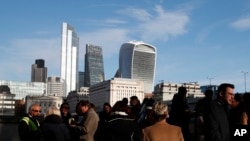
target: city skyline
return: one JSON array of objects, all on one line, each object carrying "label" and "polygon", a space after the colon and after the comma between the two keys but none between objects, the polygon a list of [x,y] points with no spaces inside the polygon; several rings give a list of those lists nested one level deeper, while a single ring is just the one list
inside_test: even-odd
[{"label": "city skyline", "polygon": [[[249,64],[250,56],[248,55],[250,42],[250,1],[245,0],[239,1],[218,1],[214,0],[208,1],[203,0],[177,1],[162,0],[116,1],[115,0],[95,2],[89,0],[72,2],[66,1],[60,1],[60,2],[44,0],[39,2],[27,2],[15,1],[15,5],[10,1],[1,2],[0,7],[2,11],[0,15],[2,19],[0,30],[1,30],[0,47],[2,54],[0,60],[1,67],[0,74],[0,80],[26,81],[30,81],[30,65],[38,58],[45,59],[48,70],[47,76],[60,76],[60,48],[61,26],[62,22],[66,22],[74,26],[80,39],[79,46],[79,71],[84,71],[84,47],[86,43],[99,45],[103,48],[105,79],[111,79],[114,75],[118,67],[119,55],[119,50],[123,42],[134,40],[141,41],[151,44],[156,47],[158,52],[156,62],[155,85],[163,80],[166,82],[176,83],[197,82],[201,85],[218,84],[226,82],[235,84],[235,92],[245,92],[246,85],[246,91],[250,91],[250,74],[245,72],[250,72],[250,66]],[[8,9],[12,6],[12,10]]]}]

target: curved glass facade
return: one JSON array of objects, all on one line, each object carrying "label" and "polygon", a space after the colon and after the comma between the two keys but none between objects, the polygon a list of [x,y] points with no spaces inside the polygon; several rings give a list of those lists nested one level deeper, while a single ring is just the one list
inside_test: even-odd
[{"label": "curved glass facade", "polygon": [[117,77],[125,78],[138,79],[144,81],[144,92],[147,93],[152,93],[153,91],[154,78],[155,74],[156,58],[156,48],[151,45],[141,42],[127,42],[129,43],[124,43],[121,47],[119,57],[119,76]]}]

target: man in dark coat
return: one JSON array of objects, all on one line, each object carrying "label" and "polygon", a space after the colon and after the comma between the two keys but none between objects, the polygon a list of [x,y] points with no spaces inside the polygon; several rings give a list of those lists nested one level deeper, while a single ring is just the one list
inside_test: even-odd
[{"label": "man in dark coat", "polygon": [[204,119],[205,131],[205,135],[204,137],[205,141],[229,141],[230,139],[229,116],[228,114],[229,106],[231,105],[234,98],[234,84],[224,83],[218,87],[218,92],[217,99],[209,104],[208,108],[206,111]]}]

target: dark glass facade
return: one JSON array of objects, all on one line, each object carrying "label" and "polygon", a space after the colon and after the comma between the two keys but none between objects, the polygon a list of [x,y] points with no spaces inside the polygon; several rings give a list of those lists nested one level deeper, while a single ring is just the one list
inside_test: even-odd
[{"label": "dark glass facade", "polygon": [[84,85],[85,87],[89,87],[94,84],[96,84],[105,80],[104,73],[104,68],[103,59],[102,48],[98,46],[87,44],[86,46],[85,63],[85,72]]},{"label": "dark glass facade", "polygon": [[35,59],[35,64],[32,64],[31,73],[31,82],[46,82],[47,74],[47,67],[44,66],[45,62],[44,64],[45,61],[42,59],[37,59],[36,61]]}]

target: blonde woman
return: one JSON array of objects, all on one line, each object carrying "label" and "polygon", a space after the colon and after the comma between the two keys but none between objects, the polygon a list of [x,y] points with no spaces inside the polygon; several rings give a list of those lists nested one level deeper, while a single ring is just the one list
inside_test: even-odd
[{"label": "blonde woman", "polygon": [[47,112],[45,118],[45,119],[42,125],[41,126],[42,131],[43,135],[43,140],[46,141],[69,141],[71,140],[68,128],[67,127],[64,123],[61,117],[60,110],[58,108],[54,107],[50,107]]}]

